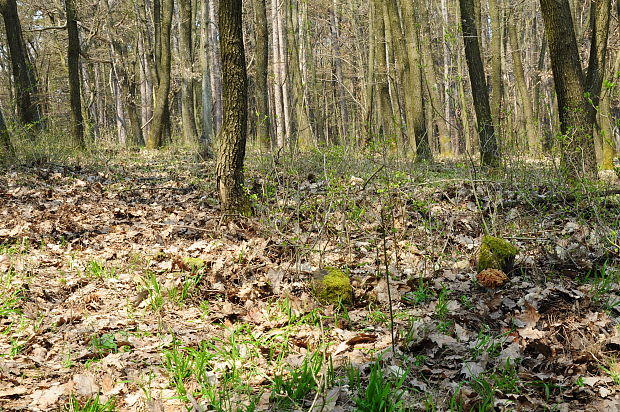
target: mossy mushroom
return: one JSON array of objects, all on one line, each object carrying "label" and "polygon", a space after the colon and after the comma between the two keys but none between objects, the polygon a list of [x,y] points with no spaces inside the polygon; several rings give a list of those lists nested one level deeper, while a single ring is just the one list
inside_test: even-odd
[{"label": "mossy mushroom", "polygon": [[501,238],[485,235],[482,240],[479,253],[477,268],[479,272],[486,269],[496,269],[508,272],[513,266],[515,257],[518,252],[518,248],[513,245],[509,242]]},{"label": "mossy mushroom", "polygon": [[353,291],[349,276],[345,274],[342,270],[335,268],[328,267],[319,271],[313,275],[312,286],[313,293],[316,299],[323,303],[336,305],[341,304],[353,304]]}]

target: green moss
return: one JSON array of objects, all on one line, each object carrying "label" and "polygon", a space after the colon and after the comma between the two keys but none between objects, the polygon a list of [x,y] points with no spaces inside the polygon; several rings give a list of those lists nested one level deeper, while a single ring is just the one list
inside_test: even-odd
[{"label": "green moss", "polygon": [[206,265],[205,261],[199,258],[185,257],[184,259],[183,257],[183,262],[187,265],[193,270],[197,270],[201,269]]},{"label": "green moss", "polygon": [[325,268],[316,275],[312,283],[312,286],[315,297],[321,302],[327,304],[334,304],[336,305],[340,303],[347,304],[353,304],[353,291],[349,277],[342,271],[336,268]]},{"label": "green moss", "polygon": [[483,238],[479,253],[478,262],[478,272],[490,268],[502,270],[506,272],[510,270],[514,262],[515,257],[518,252],[517,248],[509,242],[503,239],[486,235]]}]

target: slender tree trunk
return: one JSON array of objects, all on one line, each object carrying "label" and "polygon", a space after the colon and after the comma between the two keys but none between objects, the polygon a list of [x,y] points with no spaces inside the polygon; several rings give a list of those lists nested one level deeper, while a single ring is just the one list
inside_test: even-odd
[{"label": "slender tree trunk", "polygon": [[156,61],[156,70],[158,79],[158,83],[156,88],[153,118],[150,132],[147,142],[147,148],[153,149],[161,147],[169,118],[169,109],[168,111],[171,76],[171,49],[170,45],[172,17],[174,4],[174,0],[163,0],[161,12],[161,23],[154,26],[160,27],[158,36],[160,40],[159,44],[155,43],[156,56],[159,56],[159,61]]},{"label": "slender tree trunk", "polygon": [[524,73],[523,65],[516,28],[516,16],[511,16],[511,20],[508,23],[508,36],[510,41],[515,79],[521,106],[522,106],[529,151],[536,156],[540,155],[542,151],[541,142],[537,135],[535,126],[536,122],[534,116],[531,100],[527,90],[527,86]]},{"label": "slender tree trunk", "polygon": [[262,148],[267,151],[271,149],[271,142],[268,89],[268,69],[269,65],[268,58],[269,44],[268,33],[268,29],[265,0],[253,0],[254,10],[255,33],[256,51],[255,81],[256,95],[256,130],[258,139]]},{"label": "slender tree trunk", "polygon": [[17,114],[23,126],[40,130],[44,128],[42,109],[37,99],[38,93],[38,86],[33,66],[30,62],[22,35],[21,25],[18,14],[16,0],[0,0],[0,12],[3,17],[12,69],[14,83],[16,92]]},{"label": "slender tree trunk", "polygon": [[297,0],[290,1],[289,25],[289,43],[290,68],[291,82],[293,87],[292,92],[293,105],[297,124],[297,147],[301,150],[307,150],[312,146],[314,139],[310,122],[307,102],[305,85],[303,81],[301,65],[301,52],[299,46],[302,42],[299,24],[299,12]]},{"label": "slender tree trunk", "polygon": [[202,91],[201,95],[202,105],[202,151],[200,154],[203,159],[213,159],[213,124],[211,79],[209,59],[208,59],[210,47],[208,23],[209,21],[208,0],[201,0],[201,48],[200,59],[202,74],[201,80],[202,82]]},{"label": "slender tree trunk", "polygon": [[542,13],[545,24],[545,28],[558,103],[560,123],[562,152],[561,161],[565,173],[569,178],[596,177],[597,172],[592,123],[589,106],[585,96],[586,89],[568,0],[540,0]]},{"label": "slender tree trunk", "polygon": [[450,139],[450,133],[447,122],[447,118],[444,118],[445,112],[443,109],[440,95],[435,66],[432,57],[433,53],[431,43],[431,29],[427,9],[432,3],[425,2],[417,0],[416,4],[417,8],[420,12],[420,24],[423,30],[420,34],[420,48],[422,56],[422,64],[426,87],[429,93],[429,102],[432,108],[434,123],[437,127],[439,136],[440,152],[445,155],[453,154]]},{"label": "slender tree trunk", "polygon": [[389,86],[387,76],[387,67],[386,44],[385,25],[383,15],[383,2],[380,0],[374,0],[373,26],[376,56],[376,89],[379,108],[379,113],[380,135],[383,139],[383,141],[396,139],[396,131],[394,127],[394,118],[390,101]]},{"label": "slender tree trunk", "polygon": [[344,79],[342,67],[342,60],[340,44],[340,34],[338,10],[338,4],[337,0],[333,0],[330,10],[330,24],[333,53],[333,78],[337,92],[337,98],[338,106],[342,122],[341,127],[339,127],[339,136],[337,143],[345,143],[348,138],[349,128],[349,112],[346,100],[346,92],[344,84]]},{"label": "slender tree trunk", "polygon": [[588,68],[586,79],[586,87],[590,102],[590,113],[593,124],[594,123],[601,92],[602,84],[605,74],[608,37],[609,28],[610,24],[611,0],[592,0],[591,4],[590,23],[591,32],[590,49]]},{"label": "slender tree trunk", "polygon": [[127,145],[127,127],[125,117],[125,113],[124,104],[122,96],[121,77],[118,72],[123,69],[121,64],[116,63],[113,53],[111,55],[112,63],[110,73],[111,93],[114,99],[114,106],[115,120],[117,131],[118,143],[123,147]]},{"label": "slender tree trunk", "polygon": [[216,0],[204,0],[209,2],[209,28],[210,44],[213,46],[209,48],[209,55],[211,83],[211,87],[213,106],[214,131],[216,136],[220,133],[223,119],[222,106],[222,72],[219,43],[219,33],[217,21]]},{"label": "slender tree trunk", "polygon": [[[602,127],[599,131],[599,137],[601,141],[602,156],[601,157],[601,169],[606,170],[610,170],[614,168],[613,160],[616,152],[616,148],[614,136],[614,128],[610,104],[611,96],[611,90],[608,90],[601,95],[599,107],[599,123]],[[617,80],[617,73],[620,73],[620,52],[617,52],[615,62],[613,66],[612,75],[613,78],[609,80],[610,84]],[[620,16],[620,1],[619,3],[619,14]]]},{"label": "slender tree trunk", "polygon": [[272,29],[272,67],[274,80],[273,85],[274,92],[273,94],[275,121],[275,146],[279,148],[284,146],[286,138],[286,132],[284,111],[283,104],[283,75],[281,67],[281,61],[284,57],[280,55],[280,48],[279,44],[280,40],[278,26],[279,17],[278,4],[278,0],[272,0],[271,5]]},{"label": "slender tree trunk", "polygon": [[476,23],[474,19],[474,7],[473,0],[459,0],[466,58],[475,108],[478,127],[480,146],[481,164],[485,166],[498,166],[500,161],[494,128],[491,115],[488,91],[485,78],[483,62],[482,62],[479,43],[477,34],[478,32]]},{"label": "slender tree trunk", "polygon": [[[491,29],[491,43],[490,47],[491,55],[491,93],[490,97],[491,113],[494,124],[494,128],[498,141],[501,134],[501,126],[500,121],[502,102],[501,103],[502,91],[502,38],[501,21],[502,17],[501,4],[501,0],[489,0],[489,9]],[[476,24],[480,24],[477,20]]]},{"label": "slender tree trunk", "polygon": [[7,128],[1,108],[0,109],[0,156],[3,155],[14,156],[14,150],[11,141],[9,132]]},{"label": "slender tree trunk", "polygon": [[192,30],[193,22],[191,0],[179,0],[179,49],[181,61],[181,105],[182,127],[184,138],[187,143],[195,143],[199,142],[194,109],[194,81],[193,70],[194,58],[192,36]]},{"label": "slender tree trunk", "polygon": [[247,78],[243,40],[242,19],[242,0],[219,0],[219,25],[223,80],[223,100],[224,118],[221,135],[218,140],[219,149],[217,155],[217,185],[222,211],[226,213],[238,213],[246,216],[251,213],[248,201],[243,188],[243,168],[245,153],[247,126]]}]

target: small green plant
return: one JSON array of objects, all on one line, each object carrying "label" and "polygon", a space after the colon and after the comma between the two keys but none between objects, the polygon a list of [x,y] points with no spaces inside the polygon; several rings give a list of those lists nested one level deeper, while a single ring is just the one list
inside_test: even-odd
[{"label": "small green plant", "polygon": [[2,289],[0,289],[0,318],[6,318],[12,314],[21,314],[20,303],[22,298],[21,297],[19,291],[14,290],[6,294],[2,293]]},{"label": "small green plant", "polygon": [[192,376],[193,357],[184,350],[183,350],[175,344],[172,349],[164,351],[164,366],[170,374],[171,380],[175,387],[177,392],[183,401],[187,401],[187,391],[185,387],[185,381]]},{"label": "small green plant", "polygon": [[91,337],[91,346],[94,352],[102,356],[110,352],[114,353],[118,351],[118,348],[115,335],[112,333],[104,333],[106,334],[98,335],[96,334]]},{"label": "small green plant", "polygon": [[279,374],[275,376],[273,383],[271,399],[281,407],[288,407],[292,405],[298,405],[312,392],[319,388],[319,377],[323,362],[323,356],[321,352],[316,352],[304,360],[301,366]]},{"label": "small green plant", "polygon": [[[500,353],[502,346],[502,340],[492,336],[488,325],[482,325],[480,329],[477,337],[473,345],[470,349],[470,353],[472,360],[477,360],[482,354],[486,352],[492,357],[496,357]],[[500,335],[500,337],[504,335]]]},{"label": "small green plant", "polygon": [[115,276],[115,270],[107,268],[103,262],[96,260],[92,260],[88,262],[88,263],[85,269],[85,274],[90,277],[102,279],[110,278]]},{"label": "small green plant", "polygon": [[500,391],[505,394],[517,394],[521,392],[521,383],[515,367],[513,363],[512,364],[508,358],[503,368],[494,373],[490,375],[490,379],[493,381],[495,389]]},{"label": "small green plant", "polygon": [[395,379],[391,379],[384,375],[380,359],[372,365],[366,388],[362,391],[359,394],[354,400],[356,407],[355,411],[360,412],[392,412],[404,410],[402,398],[403,392],[400,390],[408,374],[405,373]]},{"label": "small green plant", "polygon": [[425,283],[423,277],[419,276],[418,285],[417,289],[406,293],[402,296],[402,300],[406,303],[415,306],[419,305],[432,299],[435,295],[434,291],[429,287]]},{"label": "small green plant", "polygon": [[149,271],[147,275],[146,279],[144,279],[144,283],[146,287],[149,292],[151,309],[156,312],[163,306],[164,302],[160,285],[157,276],[153,271]]},{"label": "small green plant", "polygon": [[102,404],[99,398],[99,395],[93,398],[88,398],[81,400],[76,397],[73,394],[70,399],[63,409],[63,411],[70,412],[113,412],[117,410],[116,405],[114,398],[111,398],[106,402]]},{"label": "small green plant", "polygon": [[600,365],[600,369],[606,373],[613,381],[616,385],[620,385],[620,364],[615,357],[611,357],[606,360],[606,366]]}]

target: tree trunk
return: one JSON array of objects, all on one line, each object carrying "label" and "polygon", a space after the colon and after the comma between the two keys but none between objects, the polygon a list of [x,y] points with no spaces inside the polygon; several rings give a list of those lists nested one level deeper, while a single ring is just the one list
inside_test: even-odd
[{"label": "tree trunk", "polygon": [[337,98],[338,108],[342,122],[341,127],[338,128],[339,132],[339,136],[334,143],[339,144],[344,144],[348,138],[349,128],[349,111],[347,106],[343,72],[342,67],[342,60],[340,44],[340,34],[338,10],[338,4],[336,0],[333,0],[330,10],[330,15],[331,43],[333,51],[333,79],[337,93]]},{"label": "tree trunk", "polygon": [[385,25],[383,15],[383,2],[380,0],[374,0],[373,26],[376,56],[376,77],[375,81],[379,110],[379,114],[378,118],[380,127],[380,132],[379,134],[382,139],[382,143],[397,138],[394,126],[394,118],[390,101],[389,88],[387,76],[387,65],[386,46]]},{"label": "tree trunk", "polygon": [[603,79],[605,75],[608,37],[610,22],[611,0],[592,0],[591,4],[590,23],[591,33],[590,50],[588,68],[586,79],[586,87],[590,102],[590,114],[592,119],[592,123],[594,123],[599,102]]},{"label": "tree trunk", "polygon": [[217,185],[222,211],[226,213],[238,213],[244,215],[249,215],[251,210],[243,188],[243,168],[245,153],[247,125],[247,78],[244,49],[242,23],[242,0],[219,0],[219,24],[223,82],[223,107],[224,115],[221,134],[218,140],[219,148],[217,155]]},{"label": "tree trunk", "polygon": [[302,77],[300,44],[302,40],[300,35],[298,2],[294,0],[290,3],[289,22],[289,52],[290,58],[289,62],[290,68],[291,82],[293,87],[292,92],[293,105],[295,112],[295,117],[297,125],[296,132],[297,136],[296,140],[297,148],[303,151],[309,149],[312,145],[314,141],[311,124],[310,124],[308,108],[306,102],[306,90]]},{"label": "tree trunk", "polygon": [[423,84],[422,63],[420,53],[420,45],[417,20],[413,9],[413,5],[409,0],[402,1],[403,8],[402,12],[404,22],[411,80],[411,89],[408,93],[412,101],[413,112],[411,113],[416,145],[416,161],[432,161],[432,154],[430,142],[430,136],[432,136],[432,128],[428,129],[426,123],[426,114],[425,110],[427,105],[423,91]]},{"label": "tree trunk", "polygon": [[0,107],[0,155],[14,155],[14,150],[10,139],[10,135],[5,123],[3,113]]},{"label": "tree trunk", "polygon": [[193,66],[194,60],[193,56],[192,31],[193,22],[191,0],[179,0],[179,49],[181,61],[181,107],[182,127],[184,138],[187,143],[195,143],[199,142],[194,109],[194,89]]},{"label": "tree trunk", "polygon": [[37,100],[38,90],[38,86],[33,66],[30,62],[22,35],[21,26],[17,10],[17,5],[16,0],[0,0],[0,12],[3,16],[10,59],[12,67],[13,79],[15,85],[17,109],[17,114],[23,126],[40,130],[44,128],[43,119],[43,115],[40,104]]},{"label": "tree trunk", "polygon": [[271,148],[271,141],[268,90],[268,69],[269,65],[268,60],[269,43],[268,36],[268,29],[265,0],[254,0],[254,13],[255,31],[256,53],[255,79],[256,97],[256,131],[258,139],[262,148],[268,152]]},{"label": "tree trunk", "polygon": [[459,0],[465,52],[477,121],[480,145],[481,164],[485,166],[498,166],[500,161],[494,128],[491,115],[488,91],[485,78],[483,63],[481,57],[477,27],[474,17],[475,16],[473,0]]},{"label": "tree trunk", "polygon": [[527,86],[525,78],[523,64],[516,29],[516,16],[511,16],[511,20],[508,24],[508,35],[511,47],[515,81],[523,113],[529,151],[537,157],[542,153],[541,142],[537,135],[535,126],[536,122],[534,116],[531,100],[527,90]]},{"label": "tree trunk", "polygon": [[85,147],[84,134],[84,129],[81,102],[80,62],[79,64],[80,50],[79,35],[76,18],[76,13],[75,0],[65,0],[65,8],[67,21],[68,41],[68,73],[70,93],[71,117],[73,137],[76,144],[80,147]]},{"label": "tree trunk", "polygon": [[[614,122],[612,117],[610,99],[611,101],[611,90],[607,90],[600,98],[599,111],[599,123],[602,128],[598,131],[600,136],[602,153],[601,158],[601,169],[606,170],[612,170],[614,166],[613,162],[616,151],[616,148],[614,136]],[[614,65],[613,66],[611,79],[608,80],[610,84],[617,80],[618,73],[620,73],[620,52],[617,52]],[[620,2],[618,2],[619,14],[620,16]]]},{"label": "tree trunk", "polygon": [[209,21],[207,0],[201,1],[201,47],[200,59],[202,74],[202,91],[201,95],[202,105],[202,151],[200,154],[203,159],[213,159],[213,127],[212,98],[210,64],[208,57],[210,48],[208,24]]},{"label": "tree trunk", "polygon": [[[501,109],[502,104],[501,100],[502,94],[502,56],[501,15],[502,17],[500,0],[488,0],[491,30],[491,42],[490,46],[491,58],[491,94],[490,98],[491,110],[491,114],[494,124],[494,129],[496,133],[496,139],[499,139],[501,127],[500,123]],[[480,24],[478,20],[475,24]]]},{"label": "tree trunk", "polygon": [[209,48],[210,77],[213,107],[214,131],[216,136],[219,134],[222,126],[222,72],[219,45],[219,33],[217,21],[216,0],[204,0],[209,2],[209,28],[210,44],[213,46]]},{"label": "tree trunk", "polygon": [[[157,17],[155,21],[160,20],[161,24],[155,24],[155,28],[159,27],[159,35],[156,35],[155,54],[159,59],[155,63],[158,80],[155,95],[153,118],[150,132],[147,142],[147,148],[154,149],[161,147],[165,131],[168,126],[169,118],[169,101],[168,96],[170,91],[171,75],[171,49],[170,45],[172,17],[174,4],[174,0],[163,0],[161,12],[161,16]],[[159,44],[156,42],[159,36]]]},{"label": "tree trunk", "polygon": [[439,89],[440,84],[438,82],[432,55],[433,53],[431,42],[431,31],[430,22],[427,11],[428,3],[418,1],[416,4],[420,13],[420,21],[423,31],[420,35],[420,47],[422,58],[423,73],[425,77],[426,88],[429,93],[429,102],[432,108],[434,122],[438,129],[440,148],[440,152],[446,156],[453,153],[450,141],[450,132],[448,127],[447,120],[444,116],[445,112],[443,109]]},{"label": "tree trunk", "polygon": [[597,170],[593,134],[593,125],[591,119],[589,105],[585,96],[586,89],[568,0],[540,0],[541,7],[545,28],[558,103],[561,137],[560,141],[562,148],[561,160],[564,174],[571,178],[596,177]]}]

